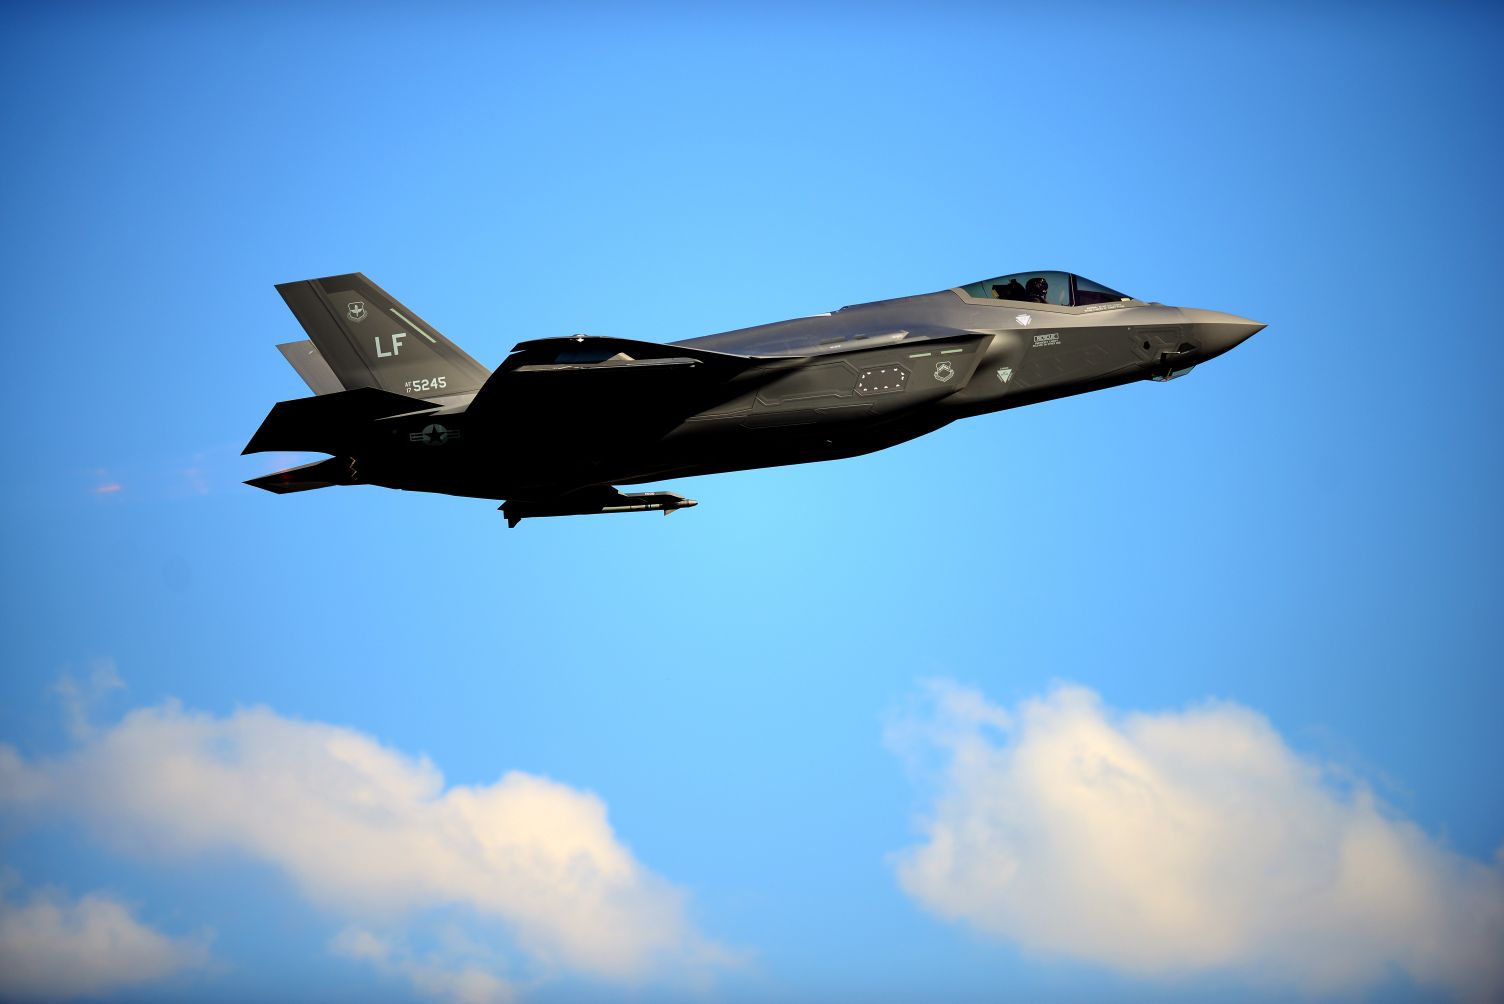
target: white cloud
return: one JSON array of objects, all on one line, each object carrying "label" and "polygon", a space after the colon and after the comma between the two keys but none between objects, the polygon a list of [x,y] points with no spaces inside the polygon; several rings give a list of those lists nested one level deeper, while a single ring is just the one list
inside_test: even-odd
[{"label": "white cloud", "polygon": [[99,659],[92,664],[88,676],[81,682],[75,679],[70,672],[64,672],[52,688],[63,706],[66,727],[70,736],[76,740],[87,740],[92,734],[93,728],[90,722],[91,713],[112,691],[123,689],[124,684],[118,675],[113,659]]},{"label": "white cloud", "polygon": [[180,971],[208,964],[208,950],[202,939],[173,939],[139,922],[125,905],[100,893],[72,900],[53,890],[35,892],[25,904],[0,900],[0,999],[59,1000],[104,993],[121,987],[157,981]]},{"label": "white cloud", "polygon": [[[432,763],[401,754],[350,728],[283,717],[266,708],[244,709],[226,717],[194,713],[172,703],[133,711],[116,725],[83,734],[75,751],[58,758],[27,762],[13,749],[0,745],[0,801],[16,811],[73,813],[113,840],[146,853],[174,856],[230,849],[281,868],[316,903],[352,917],[395,924],[429,909],[468,908],[481,921],[502,922],[518,947],[541,971],[558,966],[610,980],[627,981],[686,975],[697,978],[732,958],[692,928],[684,893],[639,864],[614,833],[598,796],[515,770],[489,785],[447,787]],[[455,969],[453,986],[396,953],[363,954],[342,943],[343,951],[407,974],[419,987],[460,1000],[498,999],[505,985],[488,986],[483,970]]]},{"label": "white cloud", "polygon": [[1219,969],[1244,971],[1316,993],[1349,992],[1376,985],[1395,970],[1466,999],[1498,1000],[1504,992],[1504,862],[1483,863],[1459,855],[1378,805],[1368,789],[1340,787],[1321,766],[1293,752],[1262,716],[1235,704],[1215,703],[1179,712],[1117,715],[1088,690],[1065,686],[1006,713],[970,689],[937,681],[926,713],[897,722],[889,740],[903,752],[938,750],[942,758],[935,803],[922,824],[926,840],[896,856],[901,886],[928,910],[1031,949],[1083,958],[1138,975]]},{"label": "white cloud", "polygon": [[472,958],[477,953],[435,952],[420,958],[404,947],[360,928],[348,928],[337,937],[331,947],[336,953],[370,963],[384,973],[398,975],[406,979],[423,994],[454,1004],[509,1004],[516,999],[516,992],[497,971],[497,965],[493,960]]}]

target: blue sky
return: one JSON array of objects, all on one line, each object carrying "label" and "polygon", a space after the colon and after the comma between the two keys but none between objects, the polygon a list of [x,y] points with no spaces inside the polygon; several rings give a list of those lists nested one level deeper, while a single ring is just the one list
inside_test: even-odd
[{"label": "blue sky", "polygon": [[[1501,977],[1456,931],[1503,931],[1499,637],[1502,330],[1488,308],[1501,271],[1500,15],[1481,6],[1047,8],[954,3],[920,11],[900,6],[638,7],[11,5],[0,33],[10,374],[0,728],[1,950],[42,967],[0,995],[138,1000],[1103,1000],[1479,997]],[[667,483],[702,504],[681,514],[529,521],[511,532],[487,502],[354,488],[277,498],[239,484],[279,462],[238,453],[272,403],[307,393],[273,346],[302,336],[272,284],[360,269],[489,366],[523,339],[583,332],[665,342],[1031,268],[1067,268],[1143,298],[1257,317],[1268,329],[1196,374],[975,419],[864,459]],[[1102,788],[1048,785],[1024,768],[1064,750],[1116,764],[1157,793],[1164,812],[1140,820]],[[1355,859],[1359,895],[1330,878],[1361,832],[1393,853]],[[512,872],[471,851],[482,843],[533,863]],[[1433,958],[1403,947],[1433,938],[1462,945]],[[1286,818],[1303,836],[1263,836],[1257,821]],[[575,866],[600,878],[603,900],[571,884]],[[473,791],[494,813],[470,815],[454,792]],[[1188,913],[1159,915],[1166,890],[1179,890]],[[543,851],[580,842],[559,872]],[[948,866],[934,848],[971,833]]]}]

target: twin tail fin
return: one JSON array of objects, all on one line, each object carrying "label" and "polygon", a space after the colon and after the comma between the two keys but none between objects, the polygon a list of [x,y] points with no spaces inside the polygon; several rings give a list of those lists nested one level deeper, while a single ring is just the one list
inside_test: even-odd
[{"label": "twin tail fin", "polygon": [[477,392],[491,372],[363,274],[354,273],[282,284],[275,286],[308,335],[310,340],[277,346],[317,395],[367,388],[424,399]]}]

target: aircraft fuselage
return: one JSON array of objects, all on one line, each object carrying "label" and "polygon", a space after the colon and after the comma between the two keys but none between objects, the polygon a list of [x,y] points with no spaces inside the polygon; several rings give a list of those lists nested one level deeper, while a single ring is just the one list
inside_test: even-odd
[{"label": "aircraft fuselage", "polygon": [[[1233,315],[1122,298],[1075,304],[999,299],[978,285],[848,307],[838,311],[666,344],[580,336],[522,342],[494,374],[471,376],[460,351],[397,305],[389,308],[403,330],[361,329],[322,355],[364,351],[371,379],[335,369],[346,395],[365,386],[367,411],[383,412],[321,436],[320,445],[288,446],[297,422],[274,411],[248,449],[316,449],[336,455],[337,473],[326,461],[308,488],[347,482],[497,499],[528,515],[659,507],[654,496],[641,505],[598,505],[610,486],[847,457],[879,450],[931,432],[955,420],[1147,379],[1169,379],[1232,348],[1264,326]],[[352,296],[365,296],[379,308],[386,294],[360,275],[317,280],[342,333],[357,326],[348,315],[365,310],[365,300],[349,300],[342,320],[337,308]],[[321,351],[334,335],[325,319],[280,287]],[[381,367],[416,345],[434,356],[383,379]],[[445,365],[475,388],[446,395]],[[299,490],[301,482],[259,479],[253,483],[276,490]],[[307,405],[309,425],[322,397],[277,406]],[[394,391],[416,399],[408,412]],[[1009,289],[991,279],[993,294]]]}]

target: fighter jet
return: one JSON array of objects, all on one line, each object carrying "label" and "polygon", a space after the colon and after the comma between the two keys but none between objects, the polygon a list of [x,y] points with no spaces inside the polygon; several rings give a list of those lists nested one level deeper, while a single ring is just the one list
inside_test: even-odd
[{"label": "fighter jet", "polygon": [[243,451],[316,451],[332,457],[246,481],[276,494],[359,484],[498,500],[509,527],[527,517],[673,510],[698,504],[671,491],[623,492],[616,487],[689,476],[837,459],[874,452],[935,431],[956,420],[1143,380],[1170,381],[1243,342],[1265,325],[1233,314],[1146,302],[1077,275],[1031,270],[939,291],[844,307],[828,313],[668,343],[579,335],[522,341],[493,373],[360,272],[276,286],[309,338],[277,346],[315,395],[276,404]]}]

